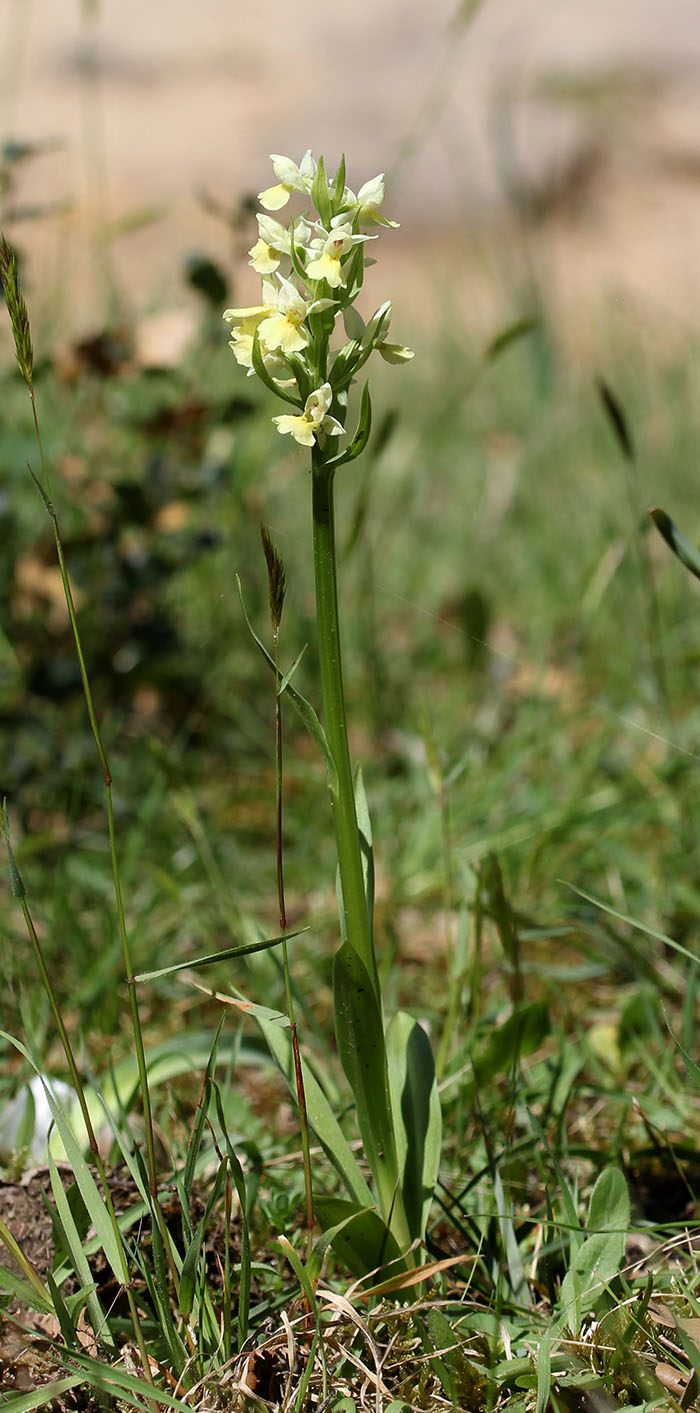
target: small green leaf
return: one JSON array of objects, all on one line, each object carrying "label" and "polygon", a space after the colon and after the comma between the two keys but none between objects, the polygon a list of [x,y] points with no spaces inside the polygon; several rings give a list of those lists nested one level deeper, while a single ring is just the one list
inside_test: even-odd
[{"label": "small green leaf", "polygon": [[346,162],[345,155],[342,153],[340,161],[333,183],[333,203],[334,207],[339,207],[343,199],[345,189],[346,175]]},{"label": "small green leaf", "polygon": [[328,468],[338,467],[357,458],[365,448],[370,436],[372,420],[372,410],[369,384],[367,381],[363,388],[359,417],[356,432],[350,445],[342,452],[328,460],[324,465]]},{"label": "small green leaf", "polygon": [[624,1253],[630,1218],[629,1196],[623,1175],[616,1167],[609,1167],[601,1174],[596,1183],[591,1197],[587,1227],[590,1232],[577,1252],[561,1286],[559,1305],[563,1319],[574,1335],[578,1335],[582,1313],[594,1307],[604,1295],[609,1284],[618,1273]]},{"label": "small green leaf", "polygon": [[308,644],[305,644],[288,670],[281,678],[278,689],[278,696],[281,696],[289,684],[299,665],[307,649]]},{"label": "small green leaf", "polygon": [[234,958],[267,950],[302,933],[308,929],[301,929],[297,931],[248,944],[243,944],[201,957],[185,961],[149,972],[136,974],[132,979],[136,982],[146,982],[185,970],[192,970],[201,969],[213,964]]},{"label": "small green leaf", "polygon": [[311,197],[321,220],[322,225],[328,230],[332,216],[331,201],[329,194],[328,180],[322,155],[318,161],[314,178],[311,189]]},{"label": "small green leaf", "polygon": [[360,314],[353,305],[349,305],[344,309],[342,314],[345,331],[349,340],[355,342],[359,345],[363,340],[366,330],[366,326]]}]

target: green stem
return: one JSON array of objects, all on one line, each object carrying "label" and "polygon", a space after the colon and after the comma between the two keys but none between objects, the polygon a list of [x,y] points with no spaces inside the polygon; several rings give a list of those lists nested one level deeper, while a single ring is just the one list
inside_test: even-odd
[{"label": "green stem", "polygon": [[338,607],[333,488],[333,472],[325,466],[322,452],[314,448],[312,470],[313,539],[318,636],[325,731],[337,771],[337,789],[331,793],[345,924],[345,933],[348,943],[364,963],[380,1004],[381,996],[367,905],[347,732],[343,682]]},{"label": "green stem", "polygon": [[275,712],[274,717],[275,741],[276,848],[276,858],[280,932],[283,936],[282,949],[283,968],[287,1008],[290,1021],[293,1057],[299,1109],[303,1165],[305,1182],[307,1261],[311,1255],[313,1244],[314,1209],[309,1127],[304,1084],[293,998],[286,934],[287,922],[284,883],[283,850],[283,768],[282,709],[279,687],[281,678],[279,664],[279,628],[274,626],[275,694]]}]

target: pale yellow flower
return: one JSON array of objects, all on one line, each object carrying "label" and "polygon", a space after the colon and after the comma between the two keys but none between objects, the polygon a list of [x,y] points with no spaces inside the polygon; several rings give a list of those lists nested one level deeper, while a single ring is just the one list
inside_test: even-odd
[{"label": "pale yellow flower", "polygon": [[262,321],[259,331],[261,340],[270,351],[279,349],[284,353],[299,352],[307,346],[310,337],[303,325],[311,306],[311,301],[306,300],[290,281],[278,276],[280,283],[280,291],[274,291],[274,304],[272,309]]},{"label": "pale yellow flower", "polygon": [[270,154],[277,183],[258,194],[258,200],[268,211],[280,209],[286,205],[293,191],[306,194],[310,191],[316,169],[316,164],[309,149],[299,165],[290,159],[278,154]]},{"label": "pale yellow flower", "polygon": [[385,193],[384,174],[382,173],[362,185],[355,197],[351,191],[346,189],[344,200],[344,204],[356,210],[359,216],[360,225],[381,225],[387,227],[398,228],[398,223],[387,218],[378,211],[383,202]]},{"label": "pale yellow flower", "polygon": [[342,258],[350,252],[355,244],[363,242],[374,237],[353,234],[352,227],[345,222],[336,223],[338,218],[334,218],[331,231],[311,242],[310,250],[319,252],[306,267],[306,275],[315,282],[324,279],[333,289],[345,286],[342,264]]},{"label": "pale yellow flower", "polygon": [[[261,213],[257,216],[259,239],[249,252],[251,266],[261,274],[270,274],[277,270],[283,255],[291,256],[291,234],[289,229],[265,213]],[[302,247],[311,234],[311,227],[302,219],[296,222],[294,229],[295,246]]]},{"label": "pale yellow flower", "polygon": [[341,423],[327,413],[333,398],[332,388],[329,383],[324,383],[321,387],[310,394],[306,401],[303,415],[281,415],[272,419],[281,435],[290,434],[300,445],[312,447],[319,432],[335,436],[342,434],[344,430]]}]

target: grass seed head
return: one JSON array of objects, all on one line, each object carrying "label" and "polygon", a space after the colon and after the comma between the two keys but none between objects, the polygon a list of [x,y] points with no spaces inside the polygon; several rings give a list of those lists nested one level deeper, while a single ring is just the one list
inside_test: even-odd
[{"label": "grass seed head", "polygon": [[33,353],[28,312],[21,287],[16,254],[3,235],[0,239],[0,277],[11,324],[17,359],[22,375],[27,385],[31,390],[33,375]]},{"label": "grass seed head", "polygon": [[273,629],[276,633],[280,627],[286,591],[286,577],[283,563],[279,554],[271,539],[269,531],[265,525],[261,523],[261,538],[268,571],[270,613]]}]

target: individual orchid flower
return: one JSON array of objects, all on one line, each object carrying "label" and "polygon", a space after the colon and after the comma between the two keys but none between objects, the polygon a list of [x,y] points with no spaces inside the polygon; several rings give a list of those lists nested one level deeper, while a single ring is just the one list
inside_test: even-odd
[{"label": "individual orchid flower", "polygon": [[258,199],[265,209],[269,211],[278,210],[285,206],[293,191],[309,194],[316,171],[316,164],[311,151],[307,150],[299,165],[289,158],[276,154],[270,154],[274,172],[278,180],[276,184],[259,193]]},{"label": "individual orchid flower", "polygon": [[310,249],[319,252],[316,256],[306,267],[306,276],[315,281],[324,280],[333,288],[346,286],[341,261],[352,249],[355,244],[374,238],[363,235],[354,234],[351,226],[344,221],[336,224],[337,218],[333,218],[330,233],[323,231],[323,235],[311,242]]},{"label": "individual orchid flower", "polygon": [[312,392],[306,400],[304,411],[301,415],[280,415],[272,419],[281,435],[289,434],[301,445],[309,447],[313,446],[319,432],[334,436],[341,435],[344,429],[341,423],[328,413],[333,397],[333,392],[330,384],[326,382],[319,388]]},{"label": "individual orchid flower", "polygon": [[[277,270],[283,255],[291,256],[291,234],[288,228],[264,213],[257,215],[259,238],[249,252],[251,266],[263,275],[272,273]],[[311,227],[302,218],[294,226],[294,245],[303,246],[311,234]]]},{"label": "individual orchid flower", "polygon": [[378,208],[383,203],[385,192],[383,173],[360,186],[357,197],[360,223],[368,225],[380,224],[386,227],[397,228],[400,224],[380,214]]},{"label": "individual orchid flower", "polygon": [[280,289],[276,290],[271,285],[272,293],[270,299],[272,307],[259,325],[259,337],[269,352],[279,349],[283,354],[299,352],[308,346],[309,335],[304,323],[309,314],[321,311],[333,306],[333,301],[328,299],[313,300],[303,296],[293,283],[278,274]]},{"label": "individual orchid flower", "polygon": [[222,318],[232,324],[252,324],[253,330],[268,315],[276,308],[277,291],[273,281],[262,279],[262,304],[236,309],[230,308],[224,311]]},{"label": "individual orchid flower", "polygon": [[244,338],[252,337],[257,328],[261,344],[267,351],[299,352],[308,345],[308,335],[303,325],[312,303],[303,296],[290,281],[278,276],[280,286],[279,290],[270,280],[262,279],[263,301],[261,305],[225,311],[224,318],[241,324],[240,332],[233,334],[234,345],[244,346]]},{"label": "individual orchid flower", "polygon": [[285,353],[299,352],[307,346],[309,339],[308,332],[303,326],[310,309],[311,301],[307,300],[290,281],[279,276],[280,290],[274,292],[274,306],[259,326],[260,338],[269,350],[279,349]]},{"label": "individual orchid flower", "polygon": [[383,202],[385,193],[385,178],[383,173],[361,185],[356,197],[352,191],[346,188],[343,200],[345,219],[356,213],[360,224],[365,226],[380,225],[386,227],[397,228],[400,224],[380,214],[379,209]]}]

